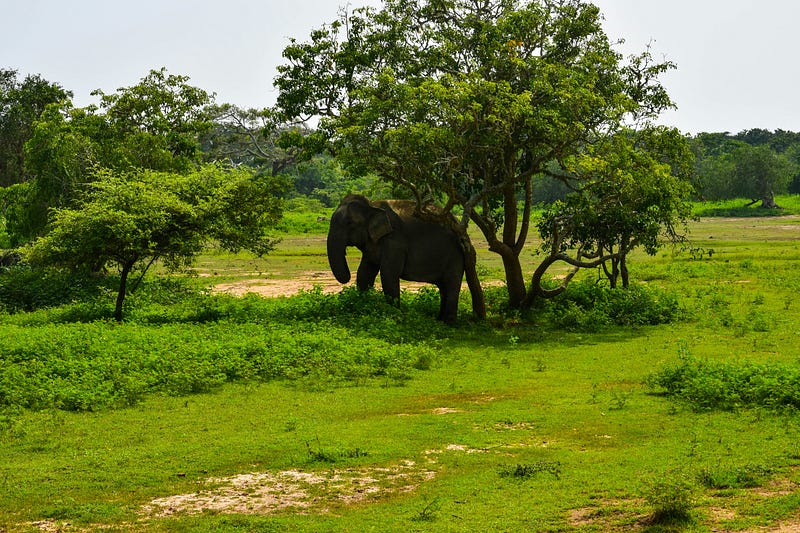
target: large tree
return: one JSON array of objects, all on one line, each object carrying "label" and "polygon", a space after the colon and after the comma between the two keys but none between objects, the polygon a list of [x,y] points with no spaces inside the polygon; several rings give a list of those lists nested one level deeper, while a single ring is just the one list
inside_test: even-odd
[{"label": "large tree", "polygon": [[301,138],[309,131],[305,124],[293,125],[280,124],[276,122],[276,115],[269,109],[243,109],[231,104],[212,105],[208,109],[214,125],[202,138],[204,157],[212,161],[227,161],[235,165],[246,165],[251,167],[264,169],[275,176],[290,169],[301,159],[308,159],[305,153],[295,147],[284,148],[278,144],[282,134],[290,133]]},{"label": "large tree", "polygon": [[[511,307],[529,306],[531,292],[543,293],[526,284],[520,257],[532,227],[532,182],[541,174],[562,181],[580,195],[590,183],[626,175],[624,167],[618,172],[581,174],[588,165],[577,165],[574,158],[581,155],[596,160],[609,155],[618,164],[658,158],[620,133],[632,127],[643,127],[672,103],[656,78],[673,65],[654,62],[648,51],[624,63],[602,30],[599,8],[582,0],[385,0],[382,9],[360,8],[313,32],[307,42],[292,41],[283,53],[288,63],[280,68],[276,83],[280,91],[277,107],[288,118],[319,118],[319,129],[302,143],[317,149],[324,140],[355,171],[370,171],[405,187],[418,202],[437,201],[446,214],[457,208],[460,232],[466,237],[467,224],[474,221],[492,250],[502,257]],[[601,264],[614,258],[587,243],[572,242],[578,248],[571,257],[580,266]],[[611,137],[618,140],[611,145],[625,153],[633,149],[637,157],[620,157],[593,148]],[[674,132],[662,132],[665,142],[680,142]],[[680,215],[664,211],[669,220]]]}]

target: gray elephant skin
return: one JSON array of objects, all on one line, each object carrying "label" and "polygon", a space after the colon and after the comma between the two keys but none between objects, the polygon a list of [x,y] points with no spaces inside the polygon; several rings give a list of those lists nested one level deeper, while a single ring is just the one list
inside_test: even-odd
[{"label": "gray elephant skin", "polygon": [[400,280],[424,282],[436,285],[440,293],[440,305],[439,320],[452,323],[457,319],[458,300],[465,268],[464,252],[458,235],[453,231],[439,224],[414,216],[415,202],[402,200],[370,201],[359,195],[349,195],[343,199],[331,218],[327,241],[327,253],[331,270],[339,282],[344,284],[350,281],[351,276],[346,257],[346,247],[353,246],[362,251],[362,258],[357,271],[356,282],[358,289],[364,291],[373,287],[376,277],[380,272],[383,294],[396,301],[400,295]]}]

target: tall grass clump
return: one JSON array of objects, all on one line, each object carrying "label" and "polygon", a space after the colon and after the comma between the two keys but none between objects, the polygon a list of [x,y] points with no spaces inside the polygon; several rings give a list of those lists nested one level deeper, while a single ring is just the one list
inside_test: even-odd
[{"label": "tall grass clump", "polygon": [[651,509],[651,514],[648,521],[654,525],[678,525],[687,524],[693,522],[692,511],[695,505],[692,486],[686,480],[679,476],[669,476],[651,482],[648,493],[644,496]]}]

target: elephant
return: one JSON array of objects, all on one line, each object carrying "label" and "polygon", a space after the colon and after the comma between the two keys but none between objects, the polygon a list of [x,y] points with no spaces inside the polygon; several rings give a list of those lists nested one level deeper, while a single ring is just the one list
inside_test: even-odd
[{"label": "elephant", "polygon": [[400,280],[427,282],[437,286],[440,294],[439,320],[449,323],[456,321],[459,297],[465,268],[464,250],[458,234],[449,228],[415,215],[416,202],[400,200],[370,201],[362,195],[347,195],[331,217],[327,241],[327,254],[331,271],[339,282],[344,284],[350,281],[351,276],[346,257],[346,248],[353,245],[363,253],[357,272],[356,283],[359,290],[365,291],[373,287],[376,277],[380,273],[383,293],[395,302],[400,298]]}]

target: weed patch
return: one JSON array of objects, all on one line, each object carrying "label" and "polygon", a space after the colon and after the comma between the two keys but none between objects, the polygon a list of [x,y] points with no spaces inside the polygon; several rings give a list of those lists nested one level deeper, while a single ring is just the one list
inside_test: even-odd
[{"label": "weed patch", "polygon": [[766,479],[773,473],[772,469],[759,464],[748,464],[740,466],[726,466],[718,465],[714,467],[706,467],[701,470],[697,477],[701,485],[710,489],[724,489],[753,488],[761,486]]},{"label": "weed patch", "polygon": [[535,477],[541,474],[551,474],[556,480],[560,479],[561,473],[561,463],[557,461],[537,461],[539,462],[524,464],[517,464],[513,467],[502,468],[498,474],[502,477],[506,477],[525,480]]}]

